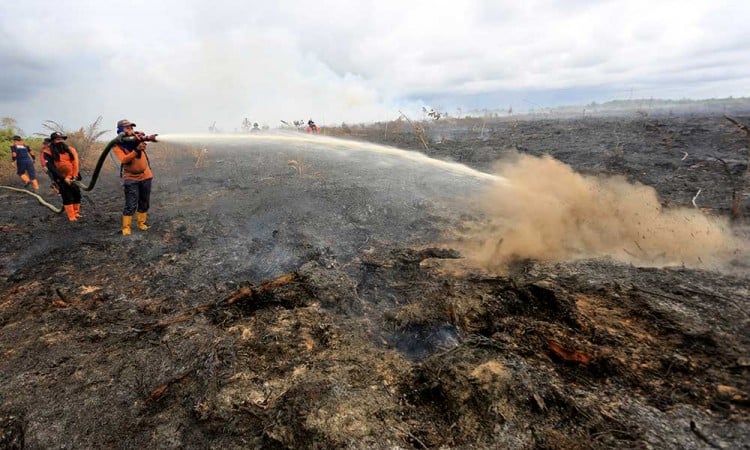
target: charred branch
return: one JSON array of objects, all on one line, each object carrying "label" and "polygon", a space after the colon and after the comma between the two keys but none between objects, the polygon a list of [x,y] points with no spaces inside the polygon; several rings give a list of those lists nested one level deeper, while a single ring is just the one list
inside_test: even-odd
[{"label": "charred branch", "polygon": [[399,111],[400,114],[413,128],[423,146],[426,151],[430,151],[428,146],[424,128],[421,124],[416,124],[407,117],[403,112]]}]

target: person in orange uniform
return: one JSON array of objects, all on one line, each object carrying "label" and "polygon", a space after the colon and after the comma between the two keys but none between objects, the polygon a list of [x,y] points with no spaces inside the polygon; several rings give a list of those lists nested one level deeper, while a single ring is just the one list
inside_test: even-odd
[{"label": "person in orange uniform", "polygon": [[50,147],[44,150],[44,158],[48,172],[52,177],[58,186],[68,220],[72,222],[77,220],[82,217],[80,212],[81,208],[81,195],[80,188],[72,182],[81,179],[79,172],[80,164],[79,158],[76,150],[65,142],[67,136],[60,132],[53,132],[50,136]]},{"label": "person in orange uniform", "polygon": [[122,218],[122,234],[126,236],[131,234],[132,217],[135,213],[137,228],[144,232],[150,228],[147,224],[147,216],[150,205],[150,196],[153,176],[146,151],[147,141],[156,142],[156,135],[147,135],[135,131],[135,124],[125,118],[117,122],[118,135],[116,139],[116,144],[112,150],[121,164],[121,175],[125,198],[125,205]]},{"label": "person in orange uniform", "polygon": [[20,136],[17,135],[13,136],[13,142],[10,147],[12,160],[16,168],[17,173],[25,186],[32,184],[34,190],[38,190],[39,184],[36,178],[35,167],[34,169],[35,156],[32,149],[23,142]]}]

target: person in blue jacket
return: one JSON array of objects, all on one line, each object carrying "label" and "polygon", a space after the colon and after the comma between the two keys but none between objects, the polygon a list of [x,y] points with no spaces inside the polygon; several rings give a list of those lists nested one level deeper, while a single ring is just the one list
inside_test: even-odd
[{"label": "person in blue jacket", "polygon": [[12,137],[13,141],[10,147],[12,161],[16,168],[16,171],[24,185],[25,186],[32,185],[34,190],[38,190],[39,184],[36,178],[36,174],[34,166],[35,158],[33,151],[29,146],[25,144],[20,136],[16,135]]}]

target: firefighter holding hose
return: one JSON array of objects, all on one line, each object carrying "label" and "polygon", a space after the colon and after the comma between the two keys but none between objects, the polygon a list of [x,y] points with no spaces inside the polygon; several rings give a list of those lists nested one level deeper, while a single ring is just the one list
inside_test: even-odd
[{"label": "firefighter holding hose", "polygon": [[25,144],[20,136],[16,135],[12,137],[13,141],[10,147],[12,161],[16,168],[17,174],[24,184],[24,186],[32,185],[34,190],[38,190],[39,184],[36,178],[35,167],[34,169],[35,156],[31,148]]},{"label": "firefighter holding hose", "polygon": [[121,164],[121,175],[125,198],[125,205],[122,218],[122,235],[126,236],[131,234],[132,217],[135,213],[137,228],[142,231],[147,231],[150,227],[146,222],[150,203],[150,198],[153,175],[146,151],[147,142],[156,142],[156,134],[148,135],[134,130],[136,125],[125,118],[117,122],[117,129],[118,135],[114,146],[112,150]]},{"label": "firefighter holding hose", "polygon": [[73,182],[82,178],[79,173],[80,163],[76,149],[70,146],[65,143],[67,136],[60,132],[53,132],[50,136],[50,143],[49,147],[43,150],[45,154],[43,160],[45,161],[48,172],[51,176],[57,185],[63,202],[63,206],[69,221],[73,222],[82,217],[80,212],[81,206],[81,193],[80,188]]}]

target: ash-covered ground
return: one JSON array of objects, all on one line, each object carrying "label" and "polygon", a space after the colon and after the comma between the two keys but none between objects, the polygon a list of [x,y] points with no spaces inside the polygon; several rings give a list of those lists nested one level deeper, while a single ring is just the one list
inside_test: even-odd
[{"label": "ash-covered ground", "polygon": [[[473,198],[489,182],[484,178],[357,148],[355,143],[332,146],[306,142],[253,140],[183,145],[153,144],[150,153],[155,176],[149,232],[119,235],[122,194],[112,166],[83,203],[84,222],[72,224],[38,205],[31,197],[0,189],[0,247],[0,448],[747,448],[750,441],[750,324],[748,255],[739,249],[721,270],[678,266],[642,267],[605,257],[571,261],[512,260],[501,273],[462,266],[462,251],[451,246],[467,222],[482,219]],[[692,206],[692,197],[707,215],[728,216],[732,193],[725,169],[740,177],[747,164],[743,138],[721,117],[639,117],[437,122],[427,127],[430,157],[457,161],[485,172],[509,153],[550,154],[585,174],[620,175],[655,188],[665,206]],[[422,145],[408,123],[330,130],[349,138],[374,141],[416,150]],[[732,226],[735,234],[747,240],[747,215]]]}]

